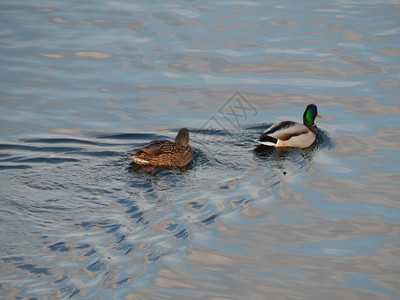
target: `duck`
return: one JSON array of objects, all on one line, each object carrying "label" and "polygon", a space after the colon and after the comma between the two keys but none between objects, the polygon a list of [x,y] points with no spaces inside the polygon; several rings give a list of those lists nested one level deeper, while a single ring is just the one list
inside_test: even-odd
[{"label": "duck", "polygon": [[315,141],[318,133],[318,129],[314,122],[316,117],[322,117],[318,112],[316,104],[309,104],[306,108],[303,115],[303,124],[292,121],[284,121],[275,123],[266,130],[259,138],[257,147],[263,145],[273,147],[289,147],[306,148],[312,145]]},{"label": "duck", "polygon": [[189,143],[190,138],[188,129],[182,127],[177,134],[174,142],[165,139],[152,141],[145,146],[137,150],[137,152],[133,155],[131,157],[135,163],[142,166],[175,167],[183,167],[189,164],[193,158],[193,150]]}]

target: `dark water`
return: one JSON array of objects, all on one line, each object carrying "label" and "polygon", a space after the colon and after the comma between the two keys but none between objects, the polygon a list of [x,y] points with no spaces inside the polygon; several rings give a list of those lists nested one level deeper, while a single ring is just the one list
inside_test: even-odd
[{"label": "dark water", "polygon": [[[198,299],[398,299],[400,295],[400,166],[399,77],[400,1],[141,1],[67,1],[3,1],[0,5],[0,202],[0,299]],[[315,102],[324,118],[316,120],[320,130],[316,144],[308,149],[254,151],[254,140],[273,122],[288,119],[300,121],[305,106]],[[181,127],[190,128],[195,159],[187,168],[144,170],[131,165],[130,153],[152,139],[173,138]]]}]

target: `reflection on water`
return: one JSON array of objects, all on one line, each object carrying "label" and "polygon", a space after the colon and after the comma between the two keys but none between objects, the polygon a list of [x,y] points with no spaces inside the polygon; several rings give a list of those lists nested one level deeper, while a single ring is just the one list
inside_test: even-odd
[{"label": "reflection on water", "polygon": [[[397,299],[399,295],[399,164],[399,46],[398,5],[393,1],[280,2],[272,1],[178,2],[90,2],[81,3],[59,2],[24,3],[6,1],[0,5],[1,76],[0,87],[0,221],[0,295],[4,298],[176,298],[180,299],[201,298],[258,299],[268,298],[335,299]],[[307,149],[254,149],[254,140],[273,122],[289,119],[299,122],[307,103],[316,103],[324,118],[318,119],[319,135],[315,144]],[[132,166],[129,154],[153,139],[173,138],[181,127],[190,128],[195,158],[185,169],[155,169],[150,171]]]}]

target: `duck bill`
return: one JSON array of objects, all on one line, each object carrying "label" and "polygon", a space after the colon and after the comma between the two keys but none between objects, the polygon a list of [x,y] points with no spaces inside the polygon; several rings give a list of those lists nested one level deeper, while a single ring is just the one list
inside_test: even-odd
[{"label": "duck bill", "polygon": [[317,117],[323,117],[319,114],[317,114]]}]

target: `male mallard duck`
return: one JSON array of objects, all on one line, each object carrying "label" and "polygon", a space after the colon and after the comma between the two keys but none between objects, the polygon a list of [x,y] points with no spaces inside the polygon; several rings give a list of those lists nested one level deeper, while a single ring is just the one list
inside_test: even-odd
[{"label": "male mallard duck", "polygon": [[175,167],[173,166],[181,167],[185,166],[190,163],[193,157],[193,150],[189,143],[189,130],[183,127],[178,133],[176,137],[174,142],[167,140],[156,140],[151,142],[142,148],[139,149],[136,154],[132,155],[131,156],[135,163],[139,165],[157,166],[164,167]]},{"label": "male mallard duck", "polygon": [[321,117],[318,113],[316,105],[312,104],[309,104],[306,109],[303,115],[303,124],[292,121],[284,121],[276,123],[269,127],[260,137],[258,143],[262,145],[277,147],[291,147],[306,148],[313,144],[318,133],[318,128],[314,123],[315,117]]}]

